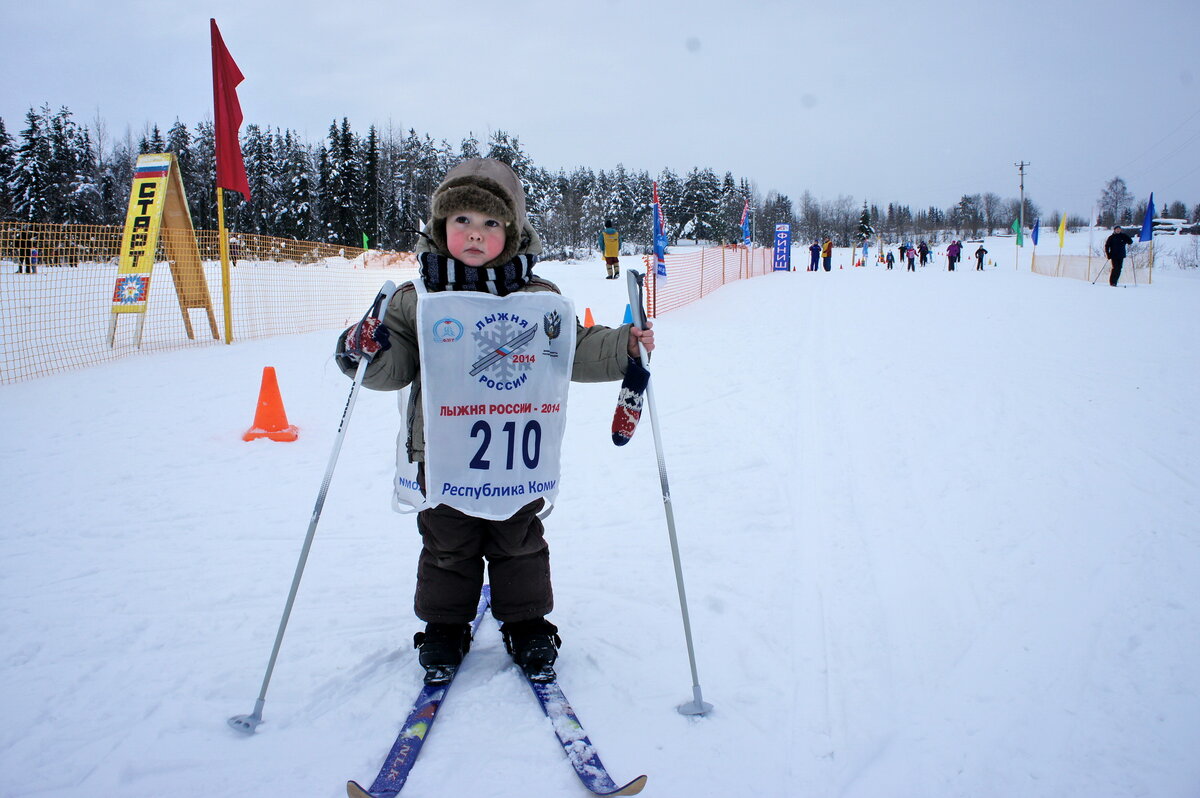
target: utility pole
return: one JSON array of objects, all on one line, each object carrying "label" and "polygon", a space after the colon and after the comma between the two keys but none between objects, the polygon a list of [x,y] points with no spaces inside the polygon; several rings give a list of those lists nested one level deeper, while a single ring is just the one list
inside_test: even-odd
[{"label": "utility pole", "polygon": [[[1019,218],[1019,226],[1018,237],[1023,237],[1024,221],[1024,185],[1025,167],[1032,164],[1022,161],[1013,165],[1018,167],[1020,179],[1020,195]],[[1015,268],[1019,271],[1019,255],[1020,247],[1014,247],[1017,254]]]}]

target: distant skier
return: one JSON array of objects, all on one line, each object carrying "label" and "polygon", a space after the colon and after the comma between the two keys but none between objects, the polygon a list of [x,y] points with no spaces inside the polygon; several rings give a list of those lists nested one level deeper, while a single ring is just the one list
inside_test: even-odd
[{"label": "distant skier", "polygon": [[1123,261],[1126,256],[1126,248],[1133,243],[1133,239],[1122,231],[1122,227],[1118,225],[1113,228],[1113,232],[1105,242],[1105,254],[1112,263],[1112,268],[1109,281],[1110,286],[1117,286],[1122,269]]},{"label": "distant skier", "polygon": [[809,271],[818,271],[818,265],[821,252],[821,246],[818,240],[814,239],[812,244],[809,246],[810,256],[810,260]]},{"label": "distant skier", "polygon": [[827,238],[822,247],[821,253],[823,260],[823,267],[826,272],[831,271],[831,262],[833,243],[831,239]]},{"label": "distant skier", "polygon": [[947,248],[948,267],[948,271],[953,272],[961,254],[962,247],[958,240],[953,240]]},{"label": "distant skier", "polygon": [[988,251],[981,244],[977,249],[974,254],[977,260],[977,270],[983,270],[984,268],[983,264],[984,258]]},{"label": "distant skier", "polygon": [[600,232],[598,241],[604,257],[607,269],[607,279],[617,279],[619,275],[619,253],[620,247],[619,236],[610,219],[605,219],[605,229]]},{"label": "distant skier", "polygon": [[905,254],[907,259],[907,270],[915,272],[916,255],[917,253],[916,249],[909,245],[906,245],[907,249]]},{"label": "distant skier", "polygon": [[918,247],[918,252],[920,260],[920,264],[923,268],[927,265],[930,252],[928,244],[924,241],[920,241]]},{"label": "distant skier", "polygon": [[886,254],[886,266],[887,270],[892,270],[894,263],[895,259],[893,254],[889,249]]}]

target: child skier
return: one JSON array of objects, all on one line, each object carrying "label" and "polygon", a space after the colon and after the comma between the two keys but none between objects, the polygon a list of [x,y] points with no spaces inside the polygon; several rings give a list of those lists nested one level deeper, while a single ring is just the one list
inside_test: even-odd
[{"label": "child skier", "polygon": [[610,219],[606,219],[604,229],[599,233],[598,242],[606,264],[607,274],[606,279],[616,279],[620,276],[619,261],[620,243],[618,231],[614,227]]},{"label": "child skier", "polygon": [[583,328],[555,285],[531,273],[542,243],[528,221],[522,184],[510,167],[493,159],[470,159],[455,166],[433,193],[426,240],[417,245],[421,277],[398,288],[379,320],[370,319],[338,336],[337,362],[343,372],[352,376],[362,352],[372,357],[361,384],[376,391],[412,388],[407,411],[406,461],[415,464],[415,479],[396,478],[396,501],[419,510],[416,523],[424,544],[418,561],[414,609],[427,628],[413,637],[429,685],[449,682],[470,645],[470,627],[484,581],[485,560],[490,577],[493,615],[499,620],[509,654],[533,678],[550,678],[560,642],[556,626],[544,618],[554,608],[548,550],[539,516],[556,495],[568,382],[619,381],[638,356],[638,343],[653,351],[653,331],[632,326]]}]

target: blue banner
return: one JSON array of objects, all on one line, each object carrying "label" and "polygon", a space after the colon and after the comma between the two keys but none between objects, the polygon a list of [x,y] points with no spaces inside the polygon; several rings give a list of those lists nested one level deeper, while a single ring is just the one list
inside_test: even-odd
[{"label": "blue banner", "polygon": [[777,224],[775,230],[775,239],[773,259],[773,271],[790,271],[790,257],[791,249],[789,224]]},{"label": "blue banner", "polygon": [[1153,219],[1155,215],[1155,211],[1153,193],[1151,193],[1144,217],[1139,238],[1140,242],[1152,241],[1153,235]]},{"label": "blue banner", "polygon": [[665,281],[667,277],[665,258],[667,239],[664,229],[660,204],[657,201],[657,193],[655,189],[656,201],[652,204],[653,218],[653,245],[655,256],[655,269],[656,277],[659,282]]}]

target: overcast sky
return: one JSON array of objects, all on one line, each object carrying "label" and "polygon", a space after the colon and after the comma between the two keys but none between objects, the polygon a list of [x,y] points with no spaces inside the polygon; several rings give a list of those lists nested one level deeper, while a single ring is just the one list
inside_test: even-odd
[{"label": "overcast sky", "polygon": [[393,125],[457,143],[471,131],[483,142],[496,129],[516,135],[539,166],[647,169],[706,167],[752,179],[760,191],[862,201],[948,207],[966,192],[1018,196],[1017,161],[1027,161],[1026,192],[1050,217],[1057,209],[1087,217],[1105,182],[1119,174],[1137,197],[1200,204],[1200,8],[1195,0],[1080,1],[876,0],[507,0],[348,0],[269,2],[250,0],[0,0],[0,116],[17,139],[29,106],[67,106],[81,125],[104,119],[110,138],[157,123],[165,133],[177,117],[190,127],[212,116],[209,18],[214,16],[246,79],[238,90],[246,122],[295,130],[316,143],[336,118],[348,117],[355,132]]}]

